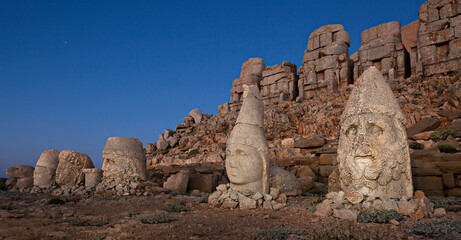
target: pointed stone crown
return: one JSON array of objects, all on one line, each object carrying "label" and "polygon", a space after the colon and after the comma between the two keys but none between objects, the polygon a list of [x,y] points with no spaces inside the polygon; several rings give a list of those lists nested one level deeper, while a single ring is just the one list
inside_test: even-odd
[{"label": "pointed stone crown", "polygon": [[376,67],[372,66],[367,69],[361,76],[357,82],[346,105],[346,106],[341,118],[343,120],[351,116],[369,113],[373,113],[387,116],[391,118],[395,118],[405,126],[406,120],[392,91],[389,85],[385,80],[380,72]]},{"label": "pointed stone crown", "polygon": [[249,86],[245,85],[244,84],[243,103],[236,121],[236,124],[230,135],[228,140],[228,144],[242,144],[254,147],[258,149],[262,149],[264,151],[268,151],[267,142],[264,133],[264,106],[258,87],[253,85]]}]

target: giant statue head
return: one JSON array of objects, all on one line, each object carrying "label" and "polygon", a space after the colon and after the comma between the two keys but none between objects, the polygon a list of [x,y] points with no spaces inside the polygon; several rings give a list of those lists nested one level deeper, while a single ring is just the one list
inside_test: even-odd
[{"label": "giant statue head", "polygon": [[231,188],[242,193],[253,193],[257,192],[264,193],[269,193],[269,154],[267,142],[264,133],[264,112],[262,99],[257,86],[250,86],[244,85],[243,104],[235,125],[227,141],[226,154],[226,168],[227,174],[231,183]]},{"label": "giant statue head", "polygon": [[357,191],[367,196],[399,198],[403,196],[411,197],[413,192],[410,160],[405,125],[405,118],[390,88],[379,71],[375,67],[371,67],[362,74],[352,92],[341,118],[341,126],[338,153],[339,168],[342,191],[349,192]]}]

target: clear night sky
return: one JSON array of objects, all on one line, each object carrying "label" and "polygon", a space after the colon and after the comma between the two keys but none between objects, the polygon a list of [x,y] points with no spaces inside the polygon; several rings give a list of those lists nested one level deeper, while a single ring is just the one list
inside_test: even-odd
[{"label": "clear night sky", "polygon": [[197,108],[206,113],[216,114],[218,105],[229,101],[232,81],[239,76],[241,64],[250,57],[262,57],[268,66],[278,64],[286,60],[300,66],[309,35],[314,30],[325,24],[342,24],[351,36],[350,54],[356,52],[360,45],[360,32],[366,29],[390,21],[399,20],[403,26],[417,19],[418,8],[424,1],[409,0],[327,1],[216,1],[36,1],[0,0],[0,177],[6,177],[5,170],[9,166],[22,164],[34,166],[43,150],[56,149],[60,151],[68,149],[88,154],[98,169],[102,166],[102,150],[108,137],[118,136],[139,138],[144,144],[157,141],[159,135],[166,128],[174,129],[192,109]]}]

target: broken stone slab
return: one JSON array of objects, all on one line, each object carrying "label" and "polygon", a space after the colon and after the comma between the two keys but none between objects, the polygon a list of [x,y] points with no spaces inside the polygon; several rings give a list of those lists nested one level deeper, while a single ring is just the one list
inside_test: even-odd
[{"label": "broken stone slab", "polygon": [[11,178],[19,179],[24,178],[33,177],[34,169],[34,167],[25,165],[16,165],[6,169],[6,175]]},{"label": "broken stone slab", "polygon": [[95,187],[101,182],[103,175],[103,169],[89,168],[87,169],[83,169],[83,173],[85,174],[85,187]]},{"label": "broken stone slab", "polygon": [[359,212],[358,210],[346,209],[333,209],[333,216],[340,219],[351,221],[356,221],[358,216]]},{"label": "broken stone slab", "polygon": [[183,193],[187,192],[187,190],[189,179],[189,173],[187,172],[181,172],[179,173],[178,173],[169,177],[166,182],[164,182],[163,188],[167,189],[174,192],[179,192]]},{"label": "broken stone slab", "polygon": [[270,178],[271,186],[272,186],[279,189],[281,193],[283,193],[289,196],[293,196],[298,195],[302,193],[302,186],[298,179],[297,180],[296,176],[291,173],[287,171],[282,169],[275,165],[271,165],[270,168]]},{"label": "broken stone slab", "polygon": [[458,118],[461,118],[461,112],[459,111],[452,110],[448,109],[443,109],[438,112],[438,114],[439,116],[448,118],[449,121],[452,121]]},{"label": "broken stone slab", "polygon": [[312,138],[301,138],[294,141],[294,148],[299,148],[303,149],[310,148],[316,148],[324,146],[326,143],[326,139],[322,137],[316,137]]},{"label": "broken stone slab", "polygon": [[439,119],[435,117],[431,117],[429,118],[424,118],[422,119],[418,122],[407,129],[407,136],[410,138],[419,133],[425,132],[426,131],[430,131],[435,129],[440,126],[441,122],[440,119]]}]

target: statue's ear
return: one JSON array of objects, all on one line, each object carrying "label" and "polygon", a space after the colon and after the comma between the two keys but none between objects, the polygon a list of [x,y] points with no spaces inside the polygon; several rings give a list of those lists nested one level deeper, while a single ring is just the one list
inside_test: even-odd
[{"label": "statue's ear", "polygon": [[262,164],[262,179],[263,193],[269,193],[270,187],[270,163],[268,157],[268,153],[260,148],[257,148],[258,152],[261,158]]}]

